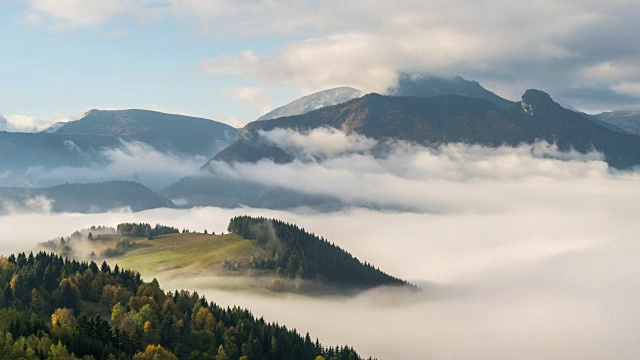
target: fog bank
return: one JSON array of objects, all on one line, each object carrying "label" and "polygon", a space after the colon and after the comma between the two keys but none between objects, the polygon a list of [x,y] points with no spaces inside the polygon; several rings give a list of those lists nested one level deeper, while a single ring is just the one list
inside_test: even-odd
[{"label": "fog bank", "polygon": [[[159,279],[165,289],[194,288],[222,306],[240,305],[251,309],[257,315],[319,338],[323,344],[352,344],[362,355],[388,359],[558,359],[636,359],[639,351],[640,291],[640,243],[636,240],[640,227],[636,218],[640,199],[640,183],[637,172],[611,173],[598,158],[564,161],[531,155],[531,151],[500,149],[502,156],[453,147],[446,157],[464,160],[448,162],[435,152],[428,163],[439,164],[417,171],[413,181],[397,183],[395,173],[376,166],[347,172],[342,168],[332,174],[345,180],[339,191],[359,191],[356,180],[368,187],[369,174],[387,174],[390,181],[372,193],[361,192],[362,196],[392,199],[398,204],[419,204],[421,211],[379,211],[355,207],[340,212],[320,213],[311,210],[281,211],[250,209],[193,208],[188,210],[158,209],[136,213],[120,212],[90,215],[26,213],[0,217],[0,252],[5,254],[30,248],[34,243],[94,225],[114,225],[124,221],[158,223],[200,231],[225,231],[229,218],[243,214],[272,217],[296,224],[326,238],[387,273],[420,284],[424,290],[419,295],[379,288],[352,298],[312,298],[306,296],[223,291],[211,287],[218,279]],[[310,187],[336,180],[320,172]],[[322,165],[298,163],[310,167]]]}]

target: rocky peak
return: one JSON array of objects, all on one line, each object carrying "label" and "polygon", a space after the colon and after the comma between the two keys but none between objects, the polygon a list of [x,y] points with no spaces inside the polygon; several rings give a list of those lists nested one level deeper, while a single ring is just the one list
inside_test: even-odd
[{"label": "rocky peak", "polygon": [[552,108],[559,107],[559,104],[555,103],[549,94],[539,90],[533,89],[528,89],[522,97],[521,104],[522,110],[526,113],[532,116],[535,114]]}]

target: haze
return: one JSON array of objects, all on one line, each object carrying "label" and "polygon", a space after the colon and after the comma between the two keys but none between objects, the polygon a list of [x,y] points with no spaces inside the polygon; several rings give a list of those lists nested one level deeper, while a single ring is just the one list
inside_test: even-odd
[{"label": "haze", "polygon": [[[412,211],[376,211],[355,206],[340,212],[320,213],[307,209],[289,210],[197,208],[186,210],[159,209],[136,213],[124,211],[89,215],[76,214],[22,213],[0,217],[0,246],[3,254],[31,248],[35,243],[93,225],[114,225],[123,221],[159,223],[200,231],[224,231],[231,216],[243,214],[273,217],[292,222],[326,238],[386,272],[419,284],[424,291],[415,294],[380,288],[353,298],[313,298],[295,295],[269,295],[214,289],[216,279],[159,279],[165,289],[192,288],[223,305],[249,307],[255,315],[293,327],[327,344],[350,344],[363,355],[387,359],[411,358],[446,359],[636,359],[639,348],[640,336],[637,331],[640,275],[637,212],[640,201],[640,185],[637,172],[611,173],[596,153],[585,157],[556,153],[566,161],[549,158],[548,146],[544,157],[531,148],[495,149],[455,146],[429,152],[414,148],[408,152],[418,165],[416,173],[400,171],[404,157],[397,159],[396,166],[363,167],[356,161],[351,173],[339,167],[329,174],[318,170],[329,165],[314,162],[293,164],[308,190],[339,195],[375,184],[377,176],[389,180],[376,194],[386,202]],[[284,171],[279,179],[269,180],[286,185],[288,173]],[[367,198],[353,196],[356,202]],[[333,319],[344,319],[338,326]],[[456,162],[447,161],[455,154]],[[263,163],[256,166],[277,166]]]}]

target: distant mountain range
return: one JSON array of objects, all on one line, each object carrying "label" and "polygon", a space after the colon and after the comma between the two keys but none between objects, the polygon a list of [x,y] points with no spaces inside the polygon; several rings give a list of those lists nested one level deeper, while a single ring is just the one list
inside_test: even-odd
[{"label": "distant mountain range", "polygon": [[[504,145],[514,146],[542,141],[557,144],[560,150],[575,150],[585,153],[595,150],[602,152],[611,167],[623,169],[640,164],[640,136],[612,131],[575,112],[563,108],[551,99],[550,95],[538,90],[527,90],[520,102],[514,103],[508,108],[504,108],[484,99],[455,95],[443,95],[432,97],[396,97],[371,94],[337,105],[323,108],[301,115],[253,122],[244,127],[235,142],[215,156],[212,161],[254,163],[264,159],[270,159],[277,163],[286,163],[294,160],[297,156],[274,142],[265,141],[261,134],[279,128],[289,129],[305,133],[313,129],[330,127],[349,133],[357,133],[382,142],[386,140],[402,140],[426,146],[435,146],[448,143],[458,143],[475,144],[493,147]],[[210,161],[202,168],[204,175],[185,177],[161,193],[170,198],[186,199],[189,205],[237,206],[241,204],[250,206],[279,208],[283,207],[310,206],[332,209],[343,205],[341,200],[302,194],[282,189],[271,188],[246,180],[225,178],[223,174],[218,174]]]},{"label": "distant mountain range", "polygon": [[598,114],[592,116],[603,122],[610,124],[631,133],[640,134],[640,111],[613,111],[611,112],[606,112]]},{"label": "distant mountain range", "polygon": [[563,108],[552,100],[548,94],[537,90],[529,90],[509,109],[504,109],[486,100],[456,95],[445,95],[424,98],[416,97],[394,97],[372,94],[335,106],[324,108],[302,115],[251,123],[246,126],[236,141],[212,159],[221,161],[255,162],[263,158],[270,158],[277,162],[288,162],[293,160],[292,156],[274,144],[260,141],[260,131],[268,131],[277,128],[286,128],[302,132],[321,127],[332,127],[349,133],[355,132],[377,140],[390,139],[403,140],[429,146],[455,142],[491,146],[528,144],[541,140],[556,144],[563,150],[575,149],[581,152],[587,152],[595,149],[605,154],[610,165],[617,168],[626,168],[640,164],[640,137],[611,131],[572,111]]},{"label": "distant mountain range", "polygon": [[[484,88],[477,81],[470,81],[458,76],[451,78],[446,78],[420,75],[400,74],[397,84],[389,88],[383,95],[396,96],[406,96],[429,97],[452,94],[484,99],[504,108],[511,108],[516,103],[503,98]],[[362,91],[349,87],[339,87],[316,92],[305,96],[273,110],[257,119],[259,121],[268,120],[283,117],[299,115],[328,106],[337,105],[365,95]]]},{"label": "distant mountain range", "polygon": [[300,115],[327,106],[336,105],[363,95],[362,91],[349,87],[338,87],[314,93],[293,101],[286,105],[277,108],[264,115],[257,119],[259,121],[289,116]]},{"label": "distant mountain range", "polygon": [[171,201],[159,195],[141,184],[129,181],[111,181],[102,183],[82,184],[66,184],[43,188],[0,188],[0,213],[15,210],[19,211],[25,208],[29,210],[48,210],[34,207],[48,204],[35,204],[33,200],[51,200],[51,211],[58,212],[97,213],[119,208],[127,207],[134,211],[138,211],[162,207],[173,207],[174,205]]},{"label": "distant mountain range", "polygon": [[233,141],[239,130],[223,123],[207,119],[180,115],[168,114],[154,111],[133,109],[134,110],[91,110],[78,120],[66,123],[57,129],[54,133],[69,135],[74,134],[112,136],[120,137],[132,141],[139,141],[150,145],[160,151],[190,156],[197,155],[213,156]]},{"label": "distant mountain range", "polygon": [[28,133],[0,132],[0,185],[13,186],[17,184],[1,180],[3,177],[20,179],[26,177],[34,170],[41,172],[63,167],[86,167],[98,169],[108,163],[109,159],[105,154],[106,150],[124,148],[126,143],[135,142],[143,143],[162,153],[187,158],[199,157],[208,159],[230,144],[237,135],[238,130],[228,125],[210,120],[185,116],[168,114],[144,110],[123,110],[111,111],[91,110],[78,120],[66,123],[58,124],[42,133]]},{"label": "distant mountain range", "polygon": [[[291,162],[299,156],[279,143],[265,140],[262,134],[278,128],[304,132],[320,128],[333,128],[348,133],[360,134],[384,144],[388,140],[400,140],[427,146],[458,142],[493,147],[504,145],[514,146],[542,141],[558,144],[559,150],[575,150],[584,153],[596,150],[604,154],[607,162],[612,168],[626,169],[640,164],[640,136],[631,133],[640,133],[640,113],[614,112],[595,115],[582,114],[563,108],[542,91],[528,89],[519,102],[507,100],[484,88],[477,82],[457,77],[448,79],[416,75],[402,74],[397,84],[388,89],[384,95],[374,94],[362,95],[359,90],[347,87],[330,89],[306,96],[274,110],[240,130],[211,120],[144,110],[88,111],[80,120],[57,124],[42,133],[16,133],[0,132],[0,182],[20,173],[28,174],[34,169],[44,170],[62,167],[86,167],[97,168],[109,162],[104,150],[122,147],[127,142],[142,142],[161,152],[170,153],[186,158],[203,157],[212,159],[203,166],[200,174],[186,177],[165,189],[152,205],[132,205],[135,210],[167,203],[167,198],[175,199],[185,206],[210,205],[229,207],[244,205],[273,208],[312,206],[319,209],[332,210],[347,205],[341,199],[305,194],[289,190],[269,187],[247,179],[232,179],[212,169],[211,161],[231,163],[235,162],[254,163],[264,158],[279,163]],[[91,211],[57,199],[58,210],[66,206],[74,211]]]}]

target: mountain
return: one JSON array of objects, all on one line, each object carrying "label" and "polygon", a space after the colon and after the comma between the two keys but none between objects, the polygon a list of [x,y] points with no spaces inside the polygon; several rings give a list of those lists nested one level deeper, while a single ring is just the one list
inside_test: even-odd
[{"label": "mountain", "polygon": [[470,81],[458,76],[451,78],[446,78],[416,74],[412,75],[404,73],[399,75],[398,84],[389,88],[384,95],[395,96],[431,97],[443,95],[458,95],[482,99],[486,100],[502,108],[512,108],[515,103],[503,98],[484,88],[477,81]]},{"label": "mountain", "polygon": [[614,111],[610,112],[606,112],[595,115],[592,116],[601,121],[623,129],[631,133],[640,134],[640,112],[634,111]]},{"label": "mountain", "polygon": [[[104,263],[100,266],[93,261],[80,261],[42,252],[0,257],[0,320],[0,352],[2,359],[156,359],[160,360],[195,359],[318,359],[355,360],[362,359],[353,348],[346,346],[324,346],[293,329],[257,318],[249,310],[236,306],[224,308],[197,293],[186,290],[164,291],[156,279],[145,282],[137,272]],[[338,330],[343,319],[336,319],[331,326]]]},{"label": "mountain", "polygon": [[578,111],[576,111],[578,114],[588,119],[601,126],[613,131],[623,133],[633,133],[611,123],[604,121],[599,118],[598,119],[598,115],[593,115]]},{"label": "mountain", "polygon": [[230,144],[237,135],[238,130],[228,125],[207,119],[180,115],[168,114],[154,111],[133,109],[134,110],[90,110],[80,119],[66,123],[54,132],[58,134],[74,134],[112,136],[122,137],[130,141],[139,141],[152,146],[159,151],[189,156],[212,156]]},{"label": "mountain", "polygon": [[65,121],[63,122],[57,122],[50,126],[46,129],[42,130],[41,133],[54,133],[63,126],[67,124],[67,122]]},{"label": "mountain", "polygon": [[[612,131],[599,125],[572,111],[563,108],[542,91],[528,89],[520,101],[507,110],[483,99],[454,95],[444,95],[432,97],[394,97],[371,94],[334,106],[322,108],[306,114],[250,123],[243,128],[236,141],[203,166],[200,175],[185,177],[161,192],[165,197],[183,200],[188,205],[212,205],[230,207],[241,205],[276,208],[308,206],[331,210],[345,205],[341,199],[301,194],[300,192],[260,185],[248,179],[229,178],[219,171],[217,163],[254,163],[264,159],[270,159],[277,163],[287,163],[295,160],[310,161],[287,148],[266,140],[262,133],[279,128],[307,132],[313,129],[330,127],[349,133],[356,133],[378,140],[382,151],[387,140],[402,140],[426,146],[457,142],[495,147],[503,145],[515,146],[543,141],[555,143],[561,151],[575,150],[585,153],[595,150],[602,152],[611,168],[626,169],[640,164],[640,136]],[[321,157],[312,161],[324,161]]]},{"label": "mountain", "polygon": [[[127,110],[111,111],[91,110],[78,120],[62,124],[55,132],[53,127],[42,133],[26,133],[0,132],[0,186],[47,186],[57,184],[55,178],[49,179],[45,174],[55,169],[52,174],[65,174],[65,168],[81,168],[94,170],[99,180],[112,180],[108,171],[101,173],[101,169],[117,162],[129,162],[125,169],[130,169],[131,179],[147,178],[147,185],[163,187],[176,180],[170,178],[168,183],[162,176],[150,181],[146,175],[147,164],[142,161],[137,161],[136,151],[143,151],[151,156],[158,152],[156,158],[167,156],[176,161],[184,160],[199,162],[211,157],[230,144],[237,135],[238,129],[211,120],[144,110]],[[166,168],[169,177],[174,169]]]},{"label": "mountain", "polygon": [[106,161],[103,154],[103,150],[109,148],[116,148],[122,146],[121,138],[114,136],[75,134],[41,133],[26,133],[0,132],[0,172],[10,171],[18,172],[33,168],[50,169],[63,166],[78,167]]},{"label": "mountain", "polygon": [[119,208],[128,207],[133,211],[138,211],[162,207],[173,207],[174,205],[171,201],[159,195],[141,184],[129,181],[111,181],[103,183],[77,184],[66,184],[43,188],[0,188],[0,213],[13,210],[20,211],[24,209],[31,210],[62,212],[97,213]]},{"label": "mountain", "polygon": [[283,106],[277,108],[264,115],[257,119],[259,121],[272,119],[276,118],[303,114],[324,107],[339,104],[360,96],[362,95],[361,91],[350,87],[338,87],[314,93],[303,97]]},{"label": "mountain", "polygon": [[349,133],[355,132],[377,140],[391,139],[408,141],[429,146],[453,142],[458,142],[496,147],[505,144],[514,146],[523,143],[532,143],[539,140],[555,143],[563,150],[575,149],[581,152],[588,152],[594,149],[604,152],[610,165],[617,168],[626,168],[640,164],[640,137],[632,134],[617,133],[597,125],[577,113],[563,108],[542,91],[528,89],[520,102],[510,109],[503,109],[486,100],[456,95],[445,95],[427,98],[411,97],[393,97],[371,94],[336,106],[323,108],[303,115],[251,123],[246,126],[237,140],[212,159],[229,162],[255,162],[263,158],[270,158],[277,162],[290,162],[293,156],[273,144],[260,141],[260,132],[282,127],[302,132],[321,127],[332,127]]}]

